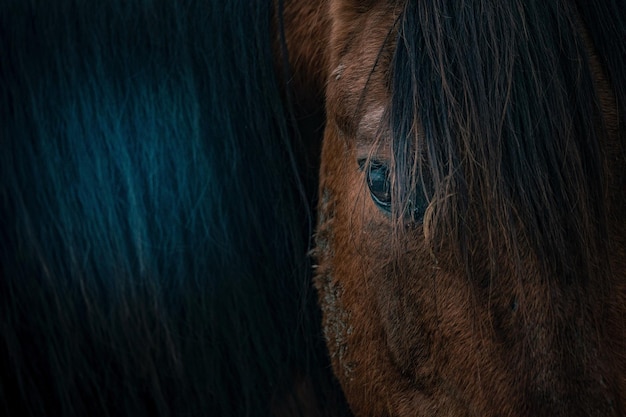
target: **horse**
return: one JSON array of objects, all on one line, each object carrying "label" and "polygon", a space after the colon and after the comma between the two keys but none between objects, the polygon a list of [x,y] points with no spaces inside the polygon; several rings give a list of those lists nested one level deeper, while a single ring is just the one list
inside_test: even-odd
[{"label": "horse", "polygon": [[[625,88],[624,10],[618,3],[482,1],[285,0],[249,2],[108,0],[97,5],[73,0],[4,0],[0,6],[1,199],[0,254],[1,340],[0,409],[8,415],[313,415],[346,415],[342,397],[328,371],[316,329],[322,327],[335,374],[355,415],[623,415],[625,390],[625,155],[623,123]],[[321,324],[310,290],[309,241],[319,145],[322,149],[315,241],[315,284],[323,314]]]},{"label": "horse", "polygon": [[0,414],[11,416],[307,416],[345,415],[347,410],[333,376],[321,334],[321,315],[316,305],[309,257],[313,202],[317,188],[316,156],[310,154],[321,141],[307,140],[305,125],[315,126],[315,116],[298,116],[308,105],[289,90],[277,6],[273,1],[151,0],[109,0],[98,2],[71,0],[2,0],[0,10]]},{"label": "horse", "polygon": [[[308,24],[284,22],[297,79],[325,85],[325,129],[322,147],[315,240],[315,285],[323,312],[323,329],[333,368],[354,416],[626,416],[626,25],[626,9],[620,1],[587,2],[571,0],[453,0],[325,0],[308,7]],[[309,42],[292,41],[306,35]]]}]

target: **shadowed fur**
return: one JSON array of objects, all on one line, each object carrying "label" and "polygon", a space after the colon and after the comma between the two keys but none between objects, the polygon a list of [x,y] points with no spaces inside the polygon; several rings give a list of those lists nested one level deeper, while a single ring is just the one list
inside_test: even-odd
[{"label": "shadowed fur", "polygon": [[337,405],[317,333],[318,320],[309,285],[307,203],[301,194],[299,174],[290,162],[294,146],[281,99],[272,49],[275,42],[272,1],[25,1],[3,0],[0,9],[0,414],[39,416],[179,416],[322,415]]}]

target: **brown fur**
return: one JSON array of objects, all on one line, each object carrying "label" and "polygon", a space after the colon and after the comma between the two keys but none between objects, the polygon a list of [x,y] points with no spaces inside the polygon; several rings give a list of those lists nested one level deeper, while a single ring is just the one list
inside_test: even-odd
[{"label": "brown fur", "polygon": [[[323,106],[325,82],[327,75],[327,59],[328,29],[330,25],[325,3],[320,1],[286,0],[284,6],[282,18],[284,26],[285,45],[291,69],[291,77],[289,81],[296,95],[297,105],[314,112],[318,107]],[[286,52],[278,45],[276,54],[281,57]]]},{"label": "brown fur", "polygon": [[[388,40],[401,6],[391,1],[330,0],[309,5],[304,20],[286,19],[296,23],[287,29],[305,28],[289,42],[298,81],[304,82],[307,73],[325,77],[327,125],[323,143],[316,254],[318,265],[316,284],[324,314],[324,330],[335,373],[356,416],[475,416],[624,415],[626,404],[626,195],[624,134],[611,89],[597,59],[590,57],[606,130],[602,145],[607,199],[608,261],[594,259],[605,272],[598,275],[601,282],[566,284],[547,275],[523,230],[518,235],[513,258],[505,234],[485,237],[477,233],[487,228],[490,214],[474,206],[466,215],[475,222],[468,250],[471,261],[470,272],[453,250],[443,245],[435,255],[426,235],[427,223],[407,226],[399,235],[395,224],[373,204],[356,160],[371,157],[389,159],[388,140],[374,147],[374,139],[360,134],[359,123],[374,107],[390,103],[388,75],[393,46]],[[327,49],[322,48],[329,34]],[[389,134],[382,125],[382,136]]]}]

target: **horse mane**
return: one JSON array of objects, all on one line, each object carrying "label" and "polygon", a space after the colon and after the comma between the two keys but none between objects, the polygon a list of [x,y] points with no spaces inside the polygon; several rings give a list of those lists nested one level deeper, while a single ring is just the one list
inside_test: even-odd
[{"label": "horse mane", "polygon": [[[400,179],[394,187],[396,198],[403,208],[414,190],[424,186],[419,178],[428,178],[433,187],[425,187],[433,206],[423,223],[435,253],[444,243],[453,249],[470,274],[476,266],[471,264],[475,251],[486,248],[490,271],[496,271],[502,252],[519,264],[523,241],[530,246],[543,272],[564,280],[589,279],[599,273],[598,262],[607,258],[604,154],[600,146],[606,129],[590,66],[591,60],[581,29],[580,16],[588,18],[586,26],[613,83],[622,122],[624,106],[624,11],[614,2],[605,2],[601,8],[594,4],[580,10],[570,1],[499,1],[479,0],[468,2],[426,1],[409,0],[398,22],[398,42],[391,70],[392,97],[391,118],[395,175]],[[517,273],[522,274],[524,269],[518,264]],[[424,175],[414,175],[418,168]]]},{"label": "horse mane", "polygon": [[[610,83],[615,93],[615,98],[619,113],[623,115],[626,108],[625,98],[626,94],[626,77],[624,73],[626,66],[626,11],[621,2],[613,0],[602,2],[594,6],[588,2],[578,0],[577,5],[578,9],[593,42],[595,51],[607,73]],[[620,128],[620,133],[623,137],[624,131]],[[623,123],[623,116],[618,122]]]},{"label": "horse mane", "polygon": [[272,56],[273,1],[107,1],[5,1],[0,10],[0,330],[0,409],[8,415],[118,416],[217,415],[269,415],[289,403],[302,413],[301,387],[328,385],[327,361],[318,332],[319,320],[309,285],[307,201],[302,198],[300,179],[292,164],[294,148]]}]

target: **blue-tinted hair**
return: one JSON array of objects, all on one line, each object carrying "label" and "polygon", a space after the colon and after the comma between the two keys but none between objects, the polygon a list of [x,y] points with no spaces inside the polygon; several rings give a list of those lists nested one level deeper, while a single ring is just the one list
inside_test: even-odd
[{"label": "blue-tinted hair", "polygon": [[[308,287],[309,269],[307,258],[310,219],[294,162],[293,145],[272,56],[272,1],[46,0],[4,0],[0,6],[0,365],[0,413],[9,415],[104,416],[264,415],[291,407],[298,414],[295,379],[316,387],[327,381],[324,356],[317,334],[318,319]],[[327,400],[321,390],[311,389],[322,406]]]}]

